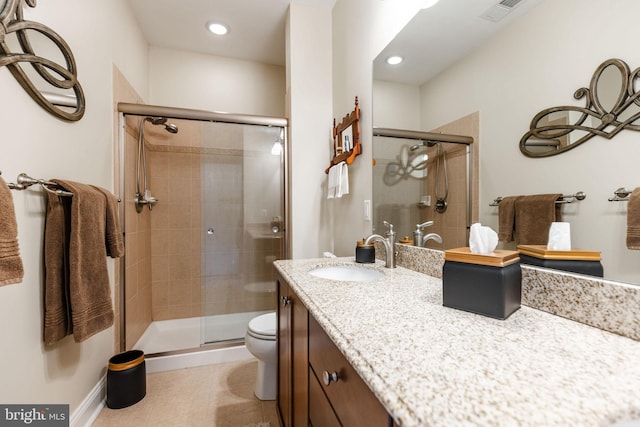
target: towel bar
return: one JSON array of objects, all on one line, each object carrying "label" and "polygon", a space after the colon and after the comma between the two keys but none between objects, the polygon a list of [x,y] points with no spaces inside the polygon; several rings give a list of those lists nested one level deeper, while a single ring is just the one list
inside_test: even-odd
[{"label": "towel bar", "polygon": [[615,196],[613,197],[608,198],[608,201],[612,202],[619,201],[629,201],[629,197],[632,192],[623,187],[621,187],[614,191]]},{"label": "towel bar", "polygon": [[[48,192],[55,195],[59,196],[63,196],[72,197],[74,193],[60,189],[56,183],[40,179],[36,179],[29,176],[25,173],[20,173],[17,178],[17,183],[7,183],[9,188],[15,190],[23,190],[35,184],[39,184]],[[49,188],[50,186],[55,188]]]},{"label": "towel bar", "polygon": [[[560,196],[559,200],[556,201],[557,204],[565,204],[583,200],[586,198],[586,192],[580,191],[573,194]],[[490,206],[499,206],[499,204],[504,198],[500,196],[495,198],[493,202],[488,205]]]}]

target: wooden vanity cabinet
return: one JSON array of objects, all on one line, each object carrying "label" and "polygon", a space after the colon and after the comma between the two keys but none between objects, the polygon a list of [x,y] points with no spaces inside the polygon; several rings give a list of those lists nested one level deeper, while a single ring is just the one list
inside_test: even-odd
[{"label": "wooden vanity cabinet", "polygon": [[[277,405],[282,427],[336,427],[345,426],[388,427],[393,425],[392,419],[368,387],[351,366],[339,350],[292,290],[287,282],[278,273],[277,278],[278,299],[277,320],[278,383],[277,394]],[[333,379],[329,380],[335,372]]]},{"label": "wooden vanity cabinet", "polygon": [[[312,425],[317,426],[331,425],[379,427],[388,427],[392,425],[392,421],[385,409],[366,384],[360,377],[326,333],[313,317],[309,315],[309,379],[311,395],[309,406],[309,412]],[[327,421],[331,417],[327,412],[327,404],[321,400],[323,396],[327,400],[329,408],[333,409],[337,424]],[[320,387],[320,391],[314,394],[312,389]]]},{"label": "wooden vanity cabinet", "polygon": [[277,275],[278,302],[277,315],[277,352],[278,356],[277,371],[278,384],[277,389],[277,403],[280,419],[283,427],[308,426],[308,377],[308,312],[305,306],[291,290],[287,282]]}]

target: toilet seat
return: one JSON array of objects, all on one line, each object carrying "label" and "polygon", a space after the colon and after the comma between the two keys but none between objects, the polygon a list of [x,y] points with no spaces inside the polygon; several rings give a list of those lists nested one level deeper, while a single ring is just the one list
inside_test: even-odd
[{"label": "toilet seat", "polygon": [[247,333],[254,338],[263,340],[272,341],[276,340],[276,312],[270,312],[253,318],[248,324]]}]

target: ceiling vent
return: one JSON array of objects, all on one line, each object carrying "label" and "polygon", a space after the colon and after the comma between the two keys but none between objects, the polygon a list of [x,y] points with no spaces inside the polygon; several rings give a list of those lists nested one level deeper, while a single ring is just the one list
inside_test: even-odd
[{"label": "ceiling vent", "polygon": [[524,0],[503,0],[486,10],[480,17],[487,20],[494,22],[498,22],[520,3]]}]

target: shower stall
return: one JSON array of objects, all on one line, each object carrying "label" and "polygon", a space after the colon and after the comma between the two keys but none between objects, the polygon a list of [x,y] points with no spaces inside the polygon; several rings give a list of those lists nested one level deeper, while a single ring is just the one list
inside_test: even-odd
[{"label": "shower stall", "polygon": [[286,119],[238,115],[120,103],[119,167],[121,212],[124,224],[126,255],[121,269],[120,318],[120,346],[123,350],[140,349],[149,355],[241,344],[250,318],[276,309],[276,299],[273,260],[287,258],[287,246],[285,198]]}]

